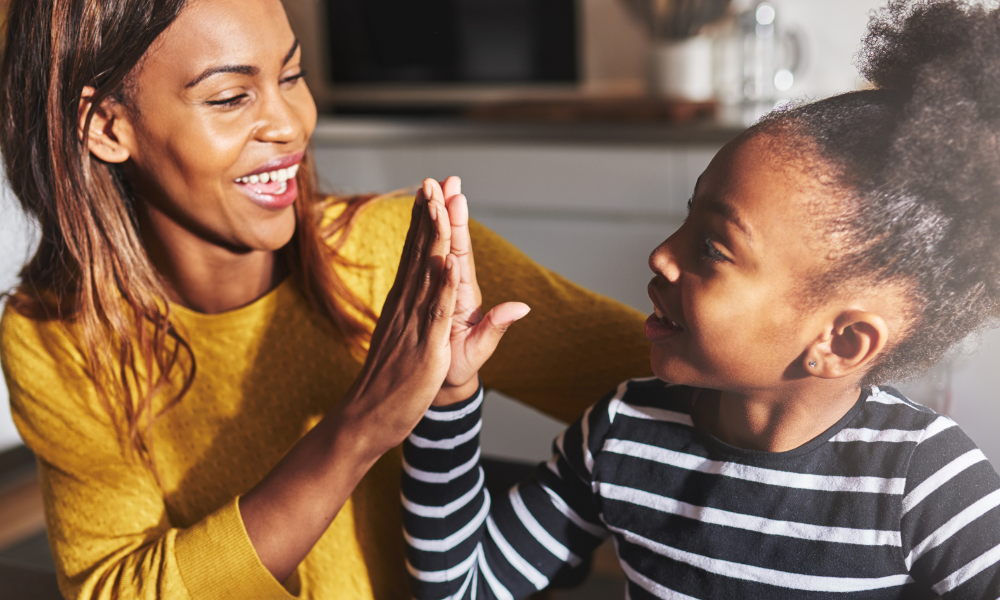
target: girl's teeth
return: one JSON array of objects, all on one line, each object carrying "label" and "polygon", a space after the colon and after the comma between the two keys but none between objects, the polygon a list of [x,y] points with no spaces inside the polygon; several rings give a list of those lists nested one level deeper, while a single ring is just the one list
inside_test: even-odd
[{"label": "girl's teeth", "polygon": [[294,165],[290,167],[252,175],[240,177],[235,180],[237,183],[250,184],[274,182],[279,182],[283,183],[290,179],[295,177],[298,171],[299,165]]}]

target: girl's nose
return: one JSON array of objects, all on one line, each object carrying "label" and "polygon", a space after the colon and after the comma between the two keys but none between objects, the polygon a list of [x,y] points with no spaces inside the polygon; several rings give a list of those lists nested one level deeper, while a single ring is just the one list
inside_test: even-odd
[{"label": "girl's nose", "polygon": [[675,284],[679,279],[681,271],[679,265],[673,246],[675,236],[671,236],[659,245],[651,252],[648,262],[650,268],[654,273],[662,276],[668,281]]}]

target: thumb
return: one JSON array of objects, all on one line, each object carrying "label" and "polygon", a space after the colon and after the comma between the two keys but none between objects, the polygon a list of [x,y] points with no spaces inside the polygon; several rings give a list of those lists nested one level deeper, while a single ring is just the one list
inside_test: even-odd
[{"label": "thumb", "polygon": [[492,355],[509,326],[529,313],[531,308],[524,303],[516,302],[508,302],[496,306],[488,312],[484,318],[474,327],[467,341],[467,354],[471,360],[480,366]]}]

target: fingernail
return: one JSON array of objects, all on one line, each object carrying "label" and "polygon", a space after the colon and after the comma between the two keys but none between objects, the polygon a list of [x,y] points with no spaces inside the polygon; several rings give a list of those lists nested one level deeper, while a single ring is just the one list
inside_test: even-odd
[{"label": "fingernail", "polygon": [[432,202],[430,205],[429,203],[429,208],[430,216],[433,221],[437,221],[437,208]]},{"label": "fingernail", "polygon": [[431,184],[425,181],[423,184],[423,192],[426,200],[430,200],[432,197],[432,188]]}]

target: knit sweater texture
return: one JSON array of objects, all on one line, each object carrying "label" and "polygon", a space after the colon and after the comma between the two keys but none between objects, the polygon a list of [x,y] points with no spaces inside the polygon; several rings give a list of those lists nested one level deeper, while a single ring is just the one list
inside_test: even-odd
[{"label": "knit sweater texture", "polygon": [[[269,599],[274,598],[400,599],[409,597],[399,504],[401,453],[397,447],[378,461],[289,580],[278,583],[260,563],[243,526],[237,502],[346,393],[362,365],[328,323],[311,308],[290,279],[248,306],[210,316],[173,305],[173,318],[193,349],[198,371],[189,393],[156,424],[152,434],[159,480],[128,452],[114,421],[103,408],[72,329],[60,321],[33,321],[7,308],[0,323],[0,352],[15,422],[24,441],[38,456],[48,530],[62,592],[69,598]],[[572,421],[620,379],[650,372],[640,313],[577,286],[536,264],[495,234],[473,222],[471,232],[485,308],[507,300],[525,301],[533,308],[529,316],[512,327],[482,373],[483,383],[561,420]],[[367,268],[340,268],[340,276],[378,314],[393,282],[409,221],[412,196],[378,200],[363,209],[341,252],[350,260]]]}]

